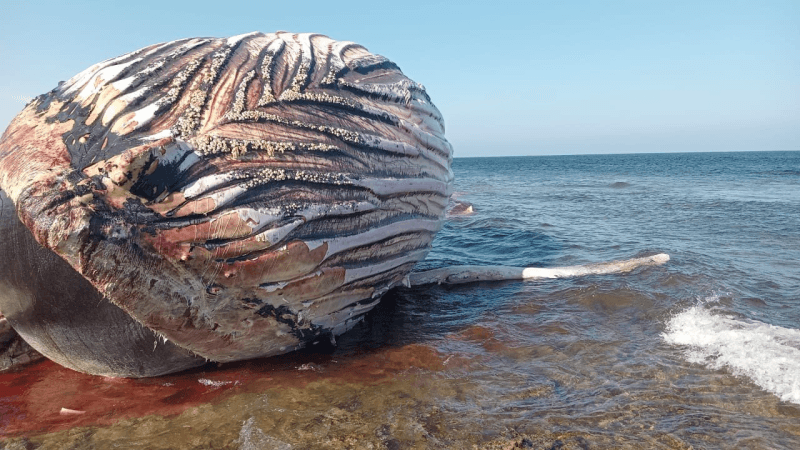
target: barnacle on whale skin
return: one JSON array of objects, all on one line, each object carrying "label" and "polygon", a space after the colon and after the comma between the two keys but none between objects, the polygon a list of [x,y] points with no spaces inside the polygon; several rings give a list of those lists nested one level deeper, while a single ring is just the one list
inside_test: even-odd
[{"label": "barnacle on whale skin", "polygon": [[[80,371],[115,376],[152,376],[192,367],[206,360],[231,361],[285,353],[323,336],[344,333],[375,305],[383,292],[402,282],[415,264],[426,256],[435,233],[441,228],[452,185],[452,148],[444,137],[443,119],[421,85],[406,78],[394,63],[351,42],[334,41],[320,34],[254,33],[228,38],[193,38],[154,45],[96,64],[31,102],[11,123],[0,141],[0,187],[3,193],[2,226],[19,237],[0,244],[6,265],[0,268],[0,307],[25,340],[49,358]],[[61,287],[61,296],[47,282],[47,271],[73,284]],[[21,277],[29,269],[45,275]]]}]

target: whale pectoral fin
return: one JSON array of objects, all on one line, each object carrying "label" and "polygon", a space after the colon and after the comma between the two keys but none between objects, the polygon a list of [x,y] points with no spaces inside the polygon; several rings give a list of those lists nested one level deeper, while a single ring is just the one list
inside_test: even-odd
[{"label": "whale pectoral fin", "polygon": [[486,281],[521,280],[527,280],[570,277],[628,272],[636,268],[644,266],[661,265],[669,261],[670,257],[664,253],[645,257],[583,265],[548,268],[530,268],[503,266],[453,266],[409,274],[405,283],[407,287],[431,284],[459,284]]}]

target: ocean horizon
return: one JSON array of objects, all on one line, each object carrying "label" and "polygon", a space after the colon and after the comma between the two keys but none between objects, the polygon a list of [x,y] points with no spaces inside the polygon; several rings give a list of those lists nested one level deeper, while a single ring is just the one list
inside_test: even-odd
[{"label": "ocean horizon", "polygon": [[501,158],[515,158],[538,157],[542,156],[546,157],[555,156],[597,156],[606,155],[610,156],[633,155],[646,155],[669,154],[708,154],[731,153],[767,153],[772,152],[776,153],[787,152],[799,152],[800,149],[780,149],[778,150],[735,150],[713,151],[658,151],[624,152],[616,153],[610,152],[588,153],[558,153],[550,154],[546,153],[536,154],[514,155],[481,155],[461,156],[455,155],[453,159]]}]

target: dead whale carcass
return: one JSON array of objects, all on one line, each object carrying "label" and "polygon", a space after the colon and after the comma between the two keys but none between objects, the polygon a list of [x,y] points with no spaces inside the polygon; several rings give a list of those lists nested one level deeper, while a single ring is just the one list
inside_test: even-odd
[{"label": "dead whale carcass", "polygon": [[432,239],[442,225],[452,182],[452,148],[444,137],[443,119],[422,86],[406,78],[396,65],[358,45],[312,34],[255,33],[224,39],[187,39],[155,45],[95,65],[33,101],[13,120],[0,141],[0,187],[5,193],[0,224],[7,239],[0,242],[0,309],[24,339],[51,360],[80,371],[111,376],[152,376],[193,367],[206,360],[233,361],[288,352],[314,339],[347,331],[428,253]]}]

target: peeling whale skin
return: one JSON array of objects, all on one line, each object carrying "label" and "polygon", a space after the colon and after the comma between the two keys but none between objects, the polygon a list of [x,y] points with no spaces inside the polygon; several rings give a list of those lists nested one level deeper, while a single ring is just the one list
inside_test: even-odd
[{"label": "peeling whale skin", "polygon": [[170,342],[164,342],[150,330],[135,321],[118,307],[111,303],[65,261],[37,243],[18,219],[9,199],[0,191],[0,261],[0,305],[17,332],[25,336],[27,342],[48,358],[64,366],[83,372],[107,376],[131,376],[138,377],[155,376],[201,365],[207,362]]},{"label": "peeling whale skin", "polygon": [[86,373],[128,377],[154,376],[193,367],[207,360],[226,362],[281,354],[350,329],[427,254],[435,233],[441,228],[452,185],[452,148],[444,137],[443,119],[422,86],[406,78],[394,63],[351,42],[334,41],[322,35],[282,33],[254,33],[228,38],[194,38],[155,45],[95,65],[31,102],[11,123],[0,140],[1,231],[5,237],[0,244],[0,311],[31,346],[60,364]]}]

